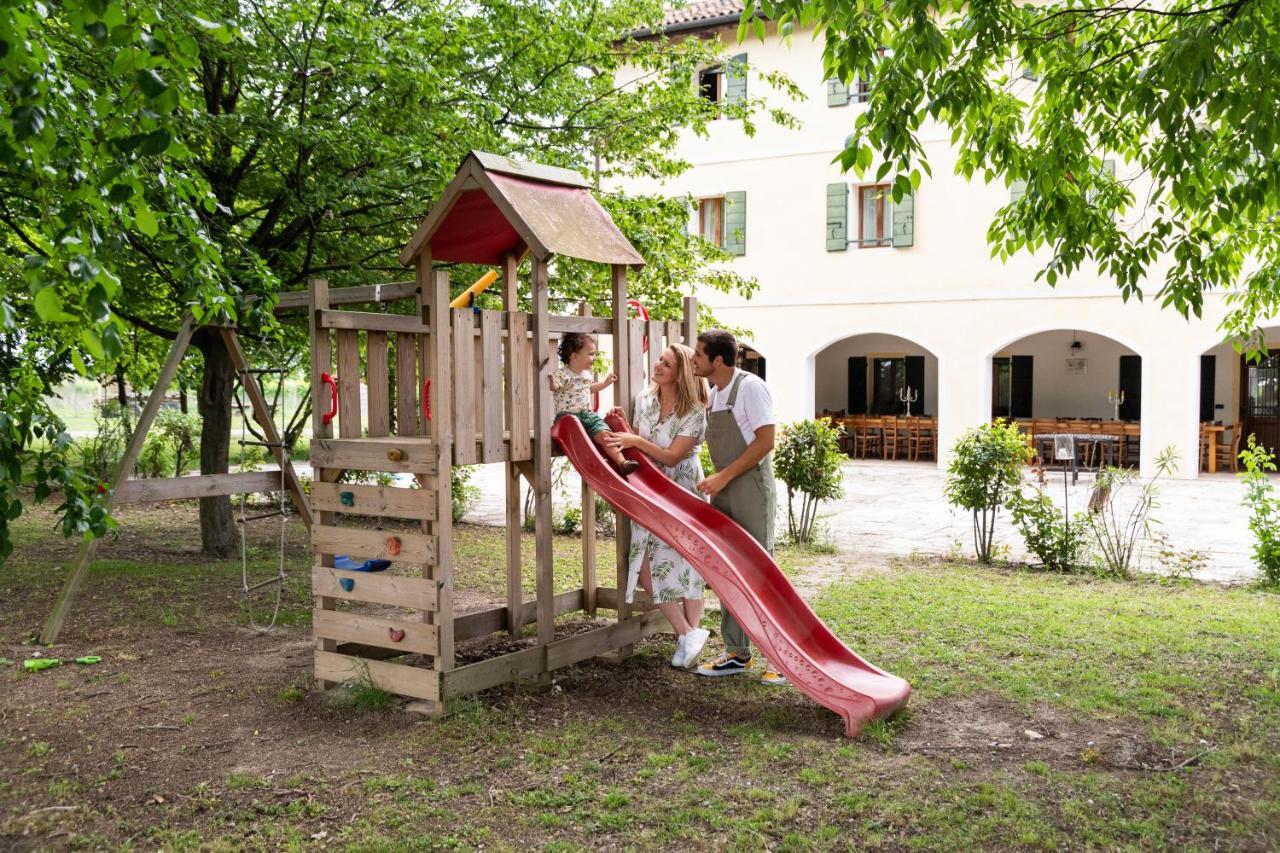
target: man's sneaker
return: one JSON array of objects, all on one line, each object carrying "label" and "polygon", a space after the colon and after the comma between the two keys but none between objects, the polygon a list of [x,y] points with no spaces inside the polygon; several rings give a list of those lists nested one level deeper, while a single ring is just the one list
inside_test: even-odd
[{"label": "man's sneaker", "polygon": [[698,675],[712,677],[727,676],[740,674],[748,670],[750,662],[750,657],[744,658],[727,652],[720,655],[715,661],[700,665],[696,671]]},{"label": "man's sneaker", "polygon": [[785,676],[771,667],[761,676],[761,683],[773,686],[786,686],[790,683]]},{"label": "man's sneaker", "polygon": [[676,646],[675,652],[670,662],[672,667],[681,668],[685,665],[688,633],[679,637]]},{"label": "man's sneaker", "polygon": [[679,666],[683,668],[687,668],[696,663],[710,634],[710,630],[699,628],[693,628],[682,638],[684,650],[684,656]]}]

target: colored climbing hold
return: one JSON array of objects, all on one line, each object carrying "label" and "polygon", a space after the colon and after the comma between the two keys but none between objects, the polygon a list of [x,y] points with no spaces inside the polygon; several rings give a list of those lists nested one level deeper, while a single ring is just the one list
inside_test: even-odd
[{"label": "colored climbing hold", "polygon": [[24,661],[24,669],[29,672],[41,671],[61,665],[60,659],[54,658],[35,658]]},{"label": "colored climbing hold", "polygon": [[350,578],[339,578],[339,584],[343,591],[350,593],[354,587],[354,580]]},{"label": "colored climbing hold", "polygon": [[75,659],[75,663],[83,665],[91,665],[99,663],[101,660],[101,656],[92,655],[87,656],[83,656]]},{"label": "colored climbing hold", "polygon": [[340,493],[340,502],[342,506],[353,507],[354,505],[354,493],[350,491],[344,491]]},{"label": "colored climbing hold", "polygon": [[401,551],[401,540],[397,537],[392,536],[387,539],[386,544],[388,553],[393,556],[399,555]]},{"label": "colored climbing hold", "polygon": [[390,628],[388,630],[391,641],[398,643],[402,641],[406,635],[404,629]]},{"label": "colored climbing hold", "polygon": [[387,451],[387,457],[389,461],[396,462],[400,462],[405,460],[406,456],[405,452],[399,448],[392,448]]}]

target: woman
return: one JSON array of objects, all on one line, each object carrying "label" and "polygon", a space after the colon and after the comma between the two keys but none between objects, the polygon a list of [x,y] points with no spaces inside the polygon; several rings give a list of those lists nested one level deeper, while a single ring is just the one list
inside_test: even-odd
[{"label": "woman", "polygon": [[[697,451],[706,431],[706,407],[709,397],[705,381],[692,373],[693,350],[681,344],[673,344],[663,352],[653,371],[652,385],[636,397],[634,432],[614,432],[608,442],[619,449],[636,447],[656,462],[668,477],[697,496],[696,485],[704,478]],[[704,580],[676,550],[633,521],[626,602],[632,602],[637,584],[646,590],[680,637],[671,664],[682,669],[697,661],[710,632],[699,627],[703,611]],[[621,409],[614,409],[613,414],[622,415]]]}]

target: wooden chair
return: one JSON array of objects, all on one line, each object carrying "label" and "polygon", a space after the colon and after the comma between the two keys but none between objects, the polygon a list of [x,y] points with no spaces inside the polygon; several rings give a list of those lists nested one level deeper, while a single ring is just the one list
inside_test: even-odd
[{"label": "wooden chair", "polygon": [[854,455],[856,447],[856,421],[852,418],[841,418],[833,422],[843,428],[843,433],[839,439],[839,446],[842,453],[851,457]]},{"label": "wooden chair", "polygon": [[1237,422],[1230,429],[1231,437],[1230,442],[1226,440],[1227,436],[1225,434],[1221,436],[1217,449],[1216,463],[1219,470],[1228,465],[1234,474],[1238,469],[1238,457],[1242,441],[1243,423]]},{"label": "wooden chair", "polygon": [[932,460],[936,458],[936,421],[931,418],[918,418],[914,427],[912,442],[912,461],[920,461],[922,455],[927,459]]},{"label": "wooden chair", "polygon": [[865,417],[855,443],[855,454],[860,458],[870,458],[871,453],[883,456],[883,419],[875,417]]},{"label": "wooden chair", "polygon": [[1199,426],[1198,458],[1199,470],[1207,472],[1208,468],[1209,433],[1207,427],[1211,425],[1206,422],[1201,422]]},{"label": "wooden chair", "polygon": [[909,453],[909,429],[904,418],[892,416],[886,416],[883,420],[883,459],[898,459],[900,452],[904,454]]}]

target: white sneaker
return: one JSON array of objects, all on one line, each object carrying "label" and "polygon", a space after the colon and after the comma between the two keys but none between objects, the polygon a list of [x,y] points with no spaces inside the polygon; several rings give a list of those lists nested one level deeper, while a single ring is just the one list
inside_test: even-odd
[{"label": "white sneaker", "polygon": [[686,657],[686,641],[690,634],[679,636],[675,652],[670,662],[672,667],[681,668],[684,666],[684,661]]},{"label": "white sneaker", "polygon": [[685,645],[685,655],[680,665],[681,668],[687,668],[696,663],[711,633],[708,629],[692,628],[683,638]]}]

